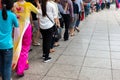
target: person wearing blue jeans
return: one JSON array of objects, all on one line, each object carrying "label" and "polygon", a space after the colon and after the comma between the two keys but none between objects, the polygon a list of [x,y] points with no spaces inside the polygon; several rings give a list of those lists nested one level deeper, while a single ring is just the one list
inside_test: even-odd
[{"label": "person wearing blue jeans", "polygon": [[13,1],[11,0],[0,0],[0,5],[2,5],[2,7],[0,7],[0,73],[2,77],[2,80],[10,80],[11,78],[11,67],[12,63],[13,49],[13,44],[12,39],[13,41],[12,36],[13,26],[18,27],[18,21],[16,16],[11,10],[13,6]]},{"label": "person wearing blue jeans", "polygon": [[79,8],[79,15],[75,25],[75,30],[77,30],[79,32],[80,31],[78,27],[79,27],[80,21],[81,12],[85,9],[82,8],[84,8],[83,4],[83,0],[76,0],[76,2]]},{"label": "person wearing blue jeans", "polygon": [[87,17],[89,15],[90,11],[90,5],[92,4],[88,3],[86,3],[88,4],[84,6],[85,12],[85,17]]}]

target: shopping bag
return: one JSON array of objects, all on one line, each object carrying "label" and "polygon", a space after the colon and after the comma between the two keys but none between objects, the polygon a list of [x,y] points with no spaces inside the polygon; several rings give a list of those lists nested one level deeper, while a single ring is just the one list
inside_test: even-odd
[{"label": "shopping bag", "polygon": [[82,13],[81,11],[80,21],[83,21],[85,16],[83,11]]}]

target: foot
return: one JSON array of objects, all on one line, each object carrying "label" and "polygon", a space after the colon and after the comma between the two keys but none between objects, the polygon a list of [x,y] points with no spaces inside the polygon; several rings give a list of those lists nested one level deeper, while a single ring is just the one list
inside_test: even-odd
[{"label": "foot", "polygon": [[32,51],[32,47],[29,51],[30,53]]},{"label": "foot", "polygon": [[55,46],[53,47],[57,47],[60,46],[58,43],[53,45]]},{"label": "foot", "polygon": [[42,58],[45,59],[45,55],[43,54]]},{"label": "foot", "polygon": [[64,39],[64,41],[67,41],[69,39]]},{"label": "foot", "polygon": [[55,49],[50,49],[50,53],[51,53],[55,52]]},{"label": "foot", "polygon": [[28,70],[29,68],[29,64],[26,64],[25,66],[25,70]]},{"label": "foot", "polygon": [[51,61],[51,57],[47,57],[49,58],[45,58],[44,61],[46,63],[50,61]]},{"label": "foot", "polygon": [[78,27],[75,27],[75,30],[77,30],[77,32],[81,32],[80,31]]},{"label": "foot", "polygon": [[33,43],[33,46],[40,46],[40,45],[39,41],[38,43]]},{"label": "foot", "polygon": [[71,37],[76,35],[73,33],[70,34]]},{"label": "foot", "polygon": [[24,77],[24,73],[22,74],[17,74],[18,77],[21,78],[19,77]]}]

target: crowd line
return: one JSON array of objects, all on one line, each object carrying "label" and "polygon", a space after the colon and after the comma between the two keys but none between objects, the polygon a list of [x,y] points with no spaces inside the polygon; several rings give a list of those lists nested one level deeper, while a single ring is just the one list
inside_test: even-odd
[{"label": "crowd line", "polygon": [[[31,45],[35,46],[39,46],[42,44],[42,48],[43,54],[41,57],[43,58],[43,62],[48,62],[52,59],[49,55],[50,53],[55,52],[54,46],[55,47],[56,47],[60,46],[59,41],[59,40],[63,38],[65,40],[63,41],[68,41],[70,36],[71,37],[75,36],[75,31],[80,32],[79,26],[81,21],[82,21],[90,14],[94,12],[99,12],[99,11],[104,9],[105,8],[109,9],[110,7],[111,1],[109,0],[25,0],[0,0],[0,77],[4,80],[12,80],[11,75],[13,70],[16,72],[16,76],[20,77],[24,77],[24,71],[29,69],[29,67],[28,54],[31,49]],[[42,43],[39,42],[40,37],[41,39],[42,37]],[[62,36],[62,31],[64,34]],[[63,28],[64,28],[64,32],[63,32]]]}]

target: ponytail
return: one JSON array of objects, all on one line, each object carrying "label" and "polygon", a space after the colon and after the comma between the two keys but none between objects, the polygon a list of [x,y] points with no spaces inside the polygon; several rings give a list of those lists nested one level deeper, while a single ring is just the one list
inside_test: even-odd
[{"label": "ponytail", "polygon": [[6,4],[3,4],[2,9],[2,15],[4,20],[7,20],[7,13],[6,8]]}]

